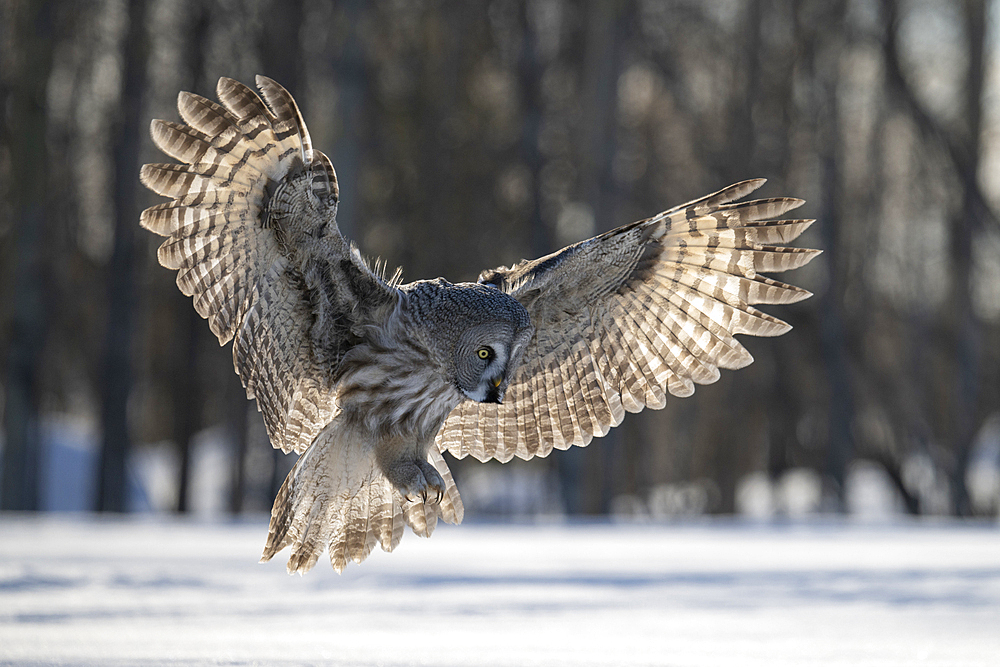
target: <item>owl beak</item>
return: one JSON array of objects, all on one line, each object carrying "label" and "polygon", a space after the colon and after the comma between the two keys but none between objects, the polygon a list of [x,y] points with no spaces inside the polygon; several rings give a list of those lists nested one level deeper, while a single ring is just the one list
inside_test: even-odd
[{"label": "owl beak", "polygon": [[503,381],[503,376],[501,375],[489,381],[491,387],[488,391],[484,402],[499,404],[502,402],[503,395],[500,389]]}]

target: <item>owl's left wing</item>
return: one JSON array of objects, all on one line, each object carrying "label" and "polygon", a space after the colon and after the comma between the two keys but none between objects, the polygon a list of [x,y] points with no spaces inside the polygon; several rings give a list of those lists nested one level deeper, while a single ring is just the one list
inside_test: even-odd
[{"label": "owl's left wing", "polygon": [[267,77],[256,78],[264,99],[239,82],[223,77],[217,85],[220,104],[190,93],[180,93],[177,105],[184,123],[154,120],[150,129],[155,145],[182,164],[145,164],[140,173],[141,182],[156,193],[172,199],[144,210],[139,221],[143,227],[166,238],[157,253],[161,265],[177,271],[176,283],[183,294],[193,297],[194,309],[206,319],[221,345],[233,340],[234,366],[250,398],[256,398],[271,443],[284,451],[303,452],[333,416],[336,366],[357,339],[356,333],[396,303],[396,289],[373,272],[340,234],[335,218],[339,193],[335,173],[329,158],[312,147],[311,138],[294,99],[283,87]]},{"label": "owl's left wing", "polygon": [[581,242],[543,258],[483,273],[480,280],[514,296],[528,311],[537,331],[510,383],[502,405],[464,401],[448,417],[437,438],[438,447],[460,458],[470,455],[480,460],[543,457],[553,450],[588,444],[596,436],[603,436],[629,412],[665,407],[666,395],[689,396],[696,385],[717,381],[720,368],[738,369],[753,361],[733,334],[776,336],[790,330],[789,324],[755,309],[752,304],[790,304],[811,296],[808,291],[758,275],[797,268],[807,263],[821,251],[775,246],[793,241],[813,220],[777,220],[778,216],[804,203],[799,199],[779,198],[734,203],[765,183],[759,179],[738,183],[713,194]]}]

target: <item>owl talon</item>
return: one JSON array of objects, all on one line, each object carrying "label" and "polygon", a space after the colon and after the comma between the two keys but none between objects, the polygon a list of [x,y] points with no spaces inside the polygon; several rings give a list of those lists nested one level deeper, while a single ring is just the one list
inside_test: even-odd
[{"label": "owl talon", "polygon": [[396,487],[407,503],[423,502],[425,504],[433,504],[440,503],[444,496],[446,491],[444,479],[431,464],[423,461],[406,461],[397,463],[384,471],[387,477]]}]

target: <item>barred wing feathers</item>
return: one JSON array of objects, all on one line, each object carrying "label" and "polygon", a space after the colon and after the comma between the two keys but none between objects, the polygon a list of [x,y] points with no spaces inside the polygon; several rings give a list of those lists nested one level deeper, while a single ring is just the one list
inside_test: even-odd
[{"label": "barred wing feathers", "polygon": [[617,426],[628,412],[664,407],[667,395],[689,396],[697,385],[717,381],[720,368],[737,369],[752,363],[752,357],[733,335],[776,336],[790,330],[790,325],[752,307],[756,304],[790,304],[811,296],[808,291],[758,275],[794,269],[807,263],[820,251],[776,246],[796,239],[813,221],[775,219],[804,202],[786,197],[734,203],[762,185],[763,179],[742,182],[649,219],[629,224],[539,259],[483,273],[479,280],[515,296],[528,309],[536,331],[501,405],[464,401],[449,415],[437,438],[438,447],[460,458],[470,455],[481,461],[546,456],[553,450],[586,444]]},{"label": "barred wing feathers", "polygon": [[223,345],[234,338],[234,364],[250,398],[256,398],[272,443],[285,451],[303,451],[332,416],[331,377],[316,361],[309,334],[313,316],[309,301],[278,235],[268,224],[267,199],[291,171],[304,167],[311,171],[315,190],[337,198],[336,176],[327,156],[312,149],[309,133],[290,94],[265,76],[256,79],[268,104],[243,84],[228,78],[219,79],[217,92],[221,105],[194,94],[181,92],[177,104],[185,124],[154,119],[150,129],[156,147],[184,164],[146,164],[139,177],[148,188],[173,200],[144,210],[140,220],[142,226],[168,239],[157,250],[160,264],[178,271],[176,281],[183,294],[193,297],[194,305]]}]

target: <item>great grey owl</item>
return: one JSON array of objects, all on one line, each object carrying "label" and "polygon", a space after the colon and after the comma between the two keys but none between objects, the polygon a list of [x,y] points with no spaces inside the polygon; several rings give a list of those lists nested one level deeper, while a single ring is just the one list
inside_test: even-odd
[{"label": "great grey owl", "polygon": [[300,455],[274,502],[263,561],[290,545],[289,572],[307,572],[327,548],[335,570],[365,559],[376,544],[391,552],[407,524],[417,535],[430,536],[439,518],[459,524],[465,510],[442,452],[488,460],[527,459],[591,441],[644,407],[663,408],[667,393],[682,397],[719,378],[719,368],[737,369],[753,361],[733,334],[779,335],[791,327],[750,304],[794,303],[811,295],[806,291],[759,275],[803,266],[819,251],[775,246],[795,239],[812,221],[775,219],[803,202],[788,197],[733,203],[764,184],[753,179],[570,246],[539,259],[483,272],[477,285],[440,279],[403,284],[374,272],[337,229],[338,184],[330,158],[314,148],[293,97],[272,79],[256,78],[266,104],[247,86],[223,77],[216,88],[221,104],[182,91],[177,102],[184,124],[154,119],[150,131],[157,147],[183,164],[148,164],[140,170],[146,187],[173,200],[143,211],[141,226],[168,239],[158,248],[159,263],[178,272],[176,282],[223,345],[233,339],[234,368],[261,412],[273,447]]}]

